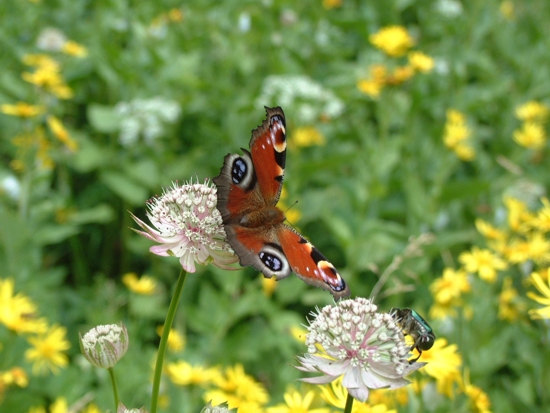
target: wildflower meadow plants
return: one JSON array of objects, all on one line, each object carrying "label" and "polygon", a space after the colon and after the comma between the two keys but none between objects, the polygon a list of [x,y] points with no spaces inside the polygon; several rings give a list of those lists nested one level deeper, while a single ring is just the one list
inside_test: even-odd
[{"label": "wildflower meadow plants", "polygon": [[[547,171],[549,96],[548,61],[550,8],[546,0],[506,1],[352,2],[344,0],[238,2],[141,2],[129,4],[31,1],[0,2],[2,72],[0,76],[0,329],[0,412],[144,412],[225,411],[282,413],[297,412],[402,412],[407,411],[548,412],[550,404],[550,357],[547,350],[550,299],[549,178]],[[207,178],[218,174],[225,155],[244,147],[265,106],[285,108],[287,139],[284,190],[278,205],[290,225],[314,243],[350,287],[352,297],[334,302],[330,294],[290,276],[279,282],[236,264],[217,217],[216,189]],[[79,337],[101,326],[119,326],[122,321],[129,338],[123,358],[106,343],[102,359],[117,360],[115,366],[96,368],[80,350]],[[116,378],[119,405],[115,407],[111,377]],[[390,316],[394,307],[405,320]],[[365,329],[367,340],[356,341]]]}]

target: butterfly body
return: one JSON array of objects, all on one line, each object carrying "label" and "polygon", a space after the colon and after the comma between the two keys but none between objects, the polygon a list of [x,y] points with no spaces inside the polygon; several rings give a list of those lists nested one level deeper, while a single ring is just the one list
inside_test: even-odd
[{"label": "butterfly body", "polygon": [[250,143],[250,151],[243,149],[243,155],[229,154],[225,157],[223,166],[219,175],[213,179],[218,188],[218,209],[221,213],[228,241],[239,257],[241,266],[252,266],[269,278],[275,276],[278,280],[286,277],[293,272],[307,283],[329,290],[336,298],[350,295],[346,284],[332,264],[310,243],[292,228],[285,224],[285,215],[276,205],[281,194],[286,158],[286,125],[283,109],[278,108],[266,108],[267,117],[261,125],[253,131]]}]

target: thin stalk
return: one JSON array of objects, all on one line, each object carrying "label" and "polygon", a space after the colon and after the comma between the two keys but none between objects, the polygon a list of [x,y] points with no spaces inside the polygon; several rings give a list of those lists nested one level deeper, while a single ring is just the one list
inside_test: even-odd
[{"label": "thin stalk", "polygon": [[351,413],[354,399],[348,392],[344,413]]},{"label": "thin stalk", "polygon": [[156,413],[157,411],[158,400],[162,370],[169,335],[175,316],[187,274],[187,272],[182,269],[179,276],[174,293],[172,297],[166,317],[160,342],[156,362],[154,375],[150,413]]},{"label": "thin stalk", "polygon": [[118,391],[117,387],[114,373],[114,369],[112,367],[108,368],[108,369],[111,380],[112,385],[113,389],[115,403],[115,407],[114,412],[116,412],[118,408],[119,400]]}]

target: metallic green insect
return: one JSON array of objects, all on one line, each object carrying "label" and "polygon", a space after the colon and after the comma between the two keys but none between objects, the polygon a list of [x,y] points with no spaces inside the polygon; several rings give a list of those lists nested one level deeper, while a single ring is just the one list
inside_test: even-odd
[{"label": "metallic green insect", "polygon": [[414,342],[413,346],[411,346],[411,350],[416,349],[419,353],[417,358],[409,361],[411,364],[419,359],[423,351],[429,350],[433,346],[435,339],[435,335],[432,329],[423,317],[422,317],[415,311],[408,308],[403,309],[393,308],[390,312],[396,321],[400,326],[404,334],[408,334],[413,338]]}]

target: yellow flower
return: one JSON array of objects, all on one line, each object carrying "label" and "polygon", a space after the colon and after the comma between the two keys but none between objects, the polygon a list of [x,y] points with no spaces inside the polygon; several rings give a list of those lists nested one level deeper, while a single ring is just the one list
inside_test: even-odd
[{"label": "yellow flower", "polygon": [[417,71],[423,73],[427,73],[433,70],[435,64],[433,58],[423,53],[418,51],[409,52],[408,57],[409,62],[412,67]]},{"label": "yellow flower", "polygon": [[389,85],[398,85],[408,80],[413,77],[415,72],[413,66],[399,66],[387,77],[386,82]]},{"label": "yellow flower", "polygon": [[316,145],[323,145],[326,143],[325,138],[317,128],[313,127],[302,127],[295,130],[291,138],[291,142],[298,147],[306,147]]},{"label": "yellow flower", "polygon": [[60,120],[56,117],[52,115],[49,115],[46,120],[49,127],[51,131],[58,140],[65,145],[66,148],[73,152],[78,149],[78,145],[76,141],[74,141]]},{"label": "yellow flower", "polygon": [[86,57],[88,53],[87,48],[73,41],[67,41],[63,46],[61,51],[66,54],[71,56],[80,57]]},{"label": "yellow flower", "polygon": [[395,57],[403,56],[414,44],[414,41],[405,28],[401,26],[388,26],[369,36],[370,42],[376,47],[380,49],[390,56]]},{"label": "yellow flower", "polygon": [[468,144],[464,143],[458,143],[453,149],[458,158],[464,161],[470,161],[474,159],[475,157],[475,152],[473,148]]},{"label": "yellow flower", "polygon": [[495,240],[502,241],[506,240],[507,236],[505,232],[496,228],[490,224],[483,220],[478,218],[475,222],[475,225],[479,233],[489,240]]},{"label": "yellow flower", "polygon": [[27,54],[23,56],[23,62],[25,65],[37,67],[51,67],[59,70],[59,65],[54,59],[49,56],[45,54]]},{"label": "yellow flower", "polygon": [[154,293],[156,289],[157,285],[157,281],[152,277],[145,275],[138,279],[137,274],[133,273],[127,273],[122,277],[122,281],[126,286],[129,290],[137,294],[146,295],[150,295]]},{"label": "yellow flower", "polygon": [[515,14],[513,1],[509,0],[506,0],[501,3],[500,7],[500,11],[501,13],[506,19],[511,20],[513,19]]},{"label": "yellow flower", "polygon": [[22,368],[18,367],[14,367],[9,370],[5,372],[0,372],[0,398],[1,396],[2,384],[9,385],[15,385],[22,388],[28,386],[29,379],[26,372]]},{"label": "yellow flower", "polygon": [[521,129],[514,131],[513,136],[514,141],[519,144],[519,145],[529,149],[540,149],[544,147],[546,143],[546,133],[543,127],[540,123],[530,122],[524,122]]},{"label": "yellow flower", "polygon": [[299,392],[292,388],[288,388],[284,395],[284,403],[266,409],[266,413],[330,413],[330,408],[311,408],[311,405],[314,399],[315,393],[312,391],[307,391],[304,396]]},{"label": "yellow flower", "polygon": [[206,368],[202,366],[194,366],[184,361],[179,361],[177,362],[167,364],[165,370],[168,377],[174,384],[184,386],[194,385],[201,386],[211,384],[214,378],[219,376],[221,373],[218,368]]},{"label": "yellow flower", "polygon": [[508,276],[504,280],[502,290],[499,296],[499,310],[498,315],[500,319],[506,320],[511,322],[515,321],[524,310],[524,305],[517,300],[518,296],[517,290],[513,287],[512,282],[512,278]]},{"label": "yellow flower", "polygon": [[443,139],[446,146],[450,148],[454,148],[457,144],[465,141],[471,137],[471,131],[467,125],[464,115],[458,111],[450,108],[447,112],[447,117]]},{"label": "yellow flower", "polygon": [[261,284],[262,282],[262,288],[263,292],[266,297],[271,297],[273,294],[277,286],[277,281],[276,277],[267,278],[260,274]]},{"label": "yellow flower", "polygon": [[532,222],[533,216],[528,209],[527,204],[517,199],[511,197],[507,197],[504,199],[504,203],[507,209],[508,215],[508,224],[511,230],[518,232],[526,232],[527,227],[526,223]]},{"label": "yellow flower", "polygon": [[14,279],[0,279],[0,324],[4,324],[7,328],[19,334],[26,333],[36,333],[34,334],[44,333],[47,329],[47,322],[45,318],[38,318],[37,309],[32,300],[25,295],[21,293],[14,295]]},{"label": "yellow flower", "polygon": [[430,285],[430,289],[434,298],[437,303],[444,304],[451,303],[461,296],[462,292],[470,292],[471,287],[467,279],[467,275],[465,271],[459,270],[456,271],[450,268],[445,268],[442,277],[437,279]]},{"label": "yellow flower", "polygon": [[40,106],[31,105],[24,102],[19,102],[14,105],[4,104],[0,105],[0,111],[5,114],[10,115],[16,116],[24,118],[28,118],[33,117],[44,112],[44,107]]},{"label": "yellow flower", "polygon": [[373,98],[378,98],[384,86],[384,83],[380,83],[379,81],[371,79],[366,80],[360,80],[357,84],[357,88],[362,92]]},{"label": "yellow flower", "polygon": [[291,335],[298,341],[302,343],[305,343],[308,332],[303,326],[294,326],[290,328]]},{"label": "yellow flower", "polygon": [[478,413],[491,413],[490,409],[491,405],[490,401],[486,393],[484,392],[478,387],[474,385],[470,384],[469,378],[469,374],[467,372],[464,381],[464,392],[470,399],[473,408],[473,412]]},{"label": "yellow flower", "polygon": [[545,232],[550,232],[550,201],[546,198],[542,198],[543,207],[538,210],[536,216],[530,220],[529,225],[533,228]]},{"label": "yellow flower", "polygon": [[[176,329],[171,329],[168,338],[168,344],[167,342],[168,347],[171,351],[176,352],[183,350],[185,346],[185,339]],[[158,335],[161,336],[163,331],[163,326],[158,326],[156,330]]]},{"label": "yellow flower", "polygon": [[436,339],[432,348],[422,353],[422,361],[428,364],[420,371],[436,379],[437,383],[437,387],[439,392],[448,396],[452,396],[452,383],[460,383],[460,377],[459,370],[462,364],[462,358],[458,353],[456,344],[447,345],[447,340],[443,338]]},{"label": "yellow flower", "polygon": [[506,262],[488,250],[484,249],[483,250],[477,247],[473,247],[471,252],[465,252],[461,253],[458,259],[465,267],[466,271],[470,273],[479,273],[480,278],[488,282],[495,282],[498,270],[503,270],[507,268]]},{"label": "yellow flower", "polygon": [[532,260],[538,263],[545,263],[550,261],[550,243],[539,231],[529,235],[526,240],[520,239],[516,239],[508,246],[507,255],[508,260],[512,263],[520,263]]},{"label": "yellow flower", "polygon": [[[328,384],[320,387],[321,392],[321,397],[330,405],[343,410],[346,404],[348,392],[342,384],[342,379],[341,377]],[[368,404],[360,402],[356,399],[352,408],[352,413],[396,413],[396,410],[389,410],[385,404],[372,402]],[[396,390],[391,391],[396,391],[404,389],[404,388]]]},{"label": "yellow flower", "polygon": [[65,327],[54,325],[44,334],[33,337],[27,339],[32,348],[25,351],[25,358],[29,361],[33,363],[33,374],[44,374],[48,369],[55,373],[59,372],[59,367],[65,367],[68,363],[68,357],[63,352],[70,348],[70,344],[66,339],[66,335],[67,331]]},{"label": "yellow flower", "polygon": [[261,407],[267,403],[269,398],[266,390],[264,386],[245,373],[242,365],[238,364],[233,367],[229,367],[225,369],[225,377],[221,374],[214,377],[212,381],[216,388],[205,393],[203,398],[207,401],[211,400],[213,405],[227,401],[230,408],[238,408],[240,413],[256,413],[261,410]]},{"label": "yellow flower", "polygon": [[323,0],[323,7],[326,9],[338,8],[341,7],[343,0]]},{"label": "yellow flower", "polygon": [[172,8],[168,13],[168,18],[173,22],[182,22],[184,18],[183,12],[178,8]]},{"label": "yellow flower", "polygon": [[373,98],[377,98],[380,94],[382,90],[385,85],[388,76],[387,69],[384,65],[377,64],[369,66],[369,72],[370,76],[368,79],[360,80],[357,85],[358,89],[362,92],[368,95]]},{"label": "yellow flower", "polygon": [[67,413],[69,412],[67,400],[65,398],[61,397],[55,400],[55,402],[50,405],[50,410],[49,408],[50,413]]},{"label": "yellow flower", "polygon": [[530,122],[541,123],[545,122],[550,114],[550,109],[545,105],[539,102],[534,101],[530,101],[526,103],[517,107],[515,111],[517,118],[525,122]]},{"label": "yellow flower", "polygon": [[529,310],[530,317],[533,319],[550,319],[550,278],[546,280],[546,284],[545,282],[538,273],[534,272],[531,275],[531,280],[536,288],[543,295],[541,296],[537,295],[532,292],[527,292],[527,296],[538,303],[544,305],[545,307],[537,309],[533,309]]},{"label": "yellow flower", "polygon": [[98,406],[92,403],[82,410],[81,409],[81,413],[102,413]]},{"label": "yellow flower", "polygon": [[22,74],[22,78],[28,82],[42,88],[46,91],[51,93],[61,99],[67,99],[73,97],[73,92],[65,83],[60,74],[60,67],[58,63],[47,55],[25,55],[23,58],[23,62],[28,65],[36,67],[33,73],[25,72]]}]

